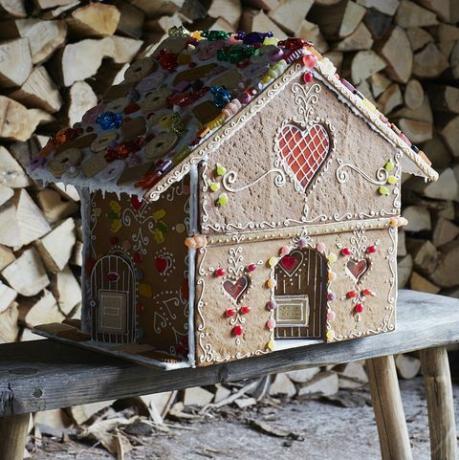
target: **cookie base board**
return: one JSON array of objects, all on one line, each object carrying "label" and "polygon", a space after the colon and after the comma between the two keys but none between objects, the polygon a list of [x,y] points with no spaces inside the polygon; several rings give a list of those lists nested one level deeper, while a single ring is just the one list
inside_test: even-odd
[{"label": "cookie base board", "polygon": [[[155,350],[137,345],[139,352],[137,353],[120,349],[120,345],[116,346],[93,341],[89,339],[85,339],[86,334],[79,329],[74,327],[57,323],[49,323],[36,326],[32,328],[32,332],[43,337],[69,345],[114,357],[127,360],[131,362],[145,366],[167,370],[171,370],[183,368],[192,367],[191,363],[187,361],[167,362],[150,357],[144,355],[147,353],[155,354],[161,354]],[[61,335],[64,330],[67,336],[70,331],[76,338]]]}]

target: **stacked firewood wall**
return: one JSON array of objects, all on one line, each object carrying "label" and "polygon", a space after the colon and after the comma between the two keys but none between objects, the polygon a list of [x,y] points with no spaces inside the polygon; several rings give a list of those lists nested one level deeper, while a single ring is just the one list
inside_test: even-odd
[{"label": "stacked firewood wall", "polygon": [[107,2],[86,2],[78,0],[0,0],[0,221],[0,342],[29,339],[33,336],[24,326],[79,316],[81,297],[78,279],[81,268],[81,231],[79,223],[78,195],[75,189],[56,186],[43,188],[29,179],[22,167],[52,133],[79,120],[84,112],[96,103],[98,93],[120,79],[127,66],[136,56],[149,54],[172,26],[184,25],[188,29],[217,29],[229,31],[273,31],[278,38],[294,35],[310,40],[335,63],[340,74],[351,81],[368,98],[397,123],[413,142],[422,145],[440,174],[439,182],[427,185],[417,178],[404,182],[404,214],[411,222],[401,234],[399,252],[400,285],[435,293],[439,292],[459,296],[459,228],[458,224],[459,138],[459,2],[455,0],[259,0],[115,0]]}]

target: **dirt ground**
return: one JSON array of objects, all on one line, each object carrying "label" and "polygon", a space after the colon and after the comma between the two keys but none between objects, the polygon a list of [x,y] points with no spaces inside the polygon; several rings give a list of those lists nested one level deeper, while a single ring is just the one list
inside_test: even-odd
[{"label": "dirt ground", "polygon": [[[183,460],[221,459],[260,460],[277,458],[288,459],[309,459],[371,460],[380,458],[378,438],[368,388],[351,391],[341,391],[333,397],[314,399],[295,399],[275,404],[264,403],[244,410],[229,407],[201,419],[188,422],[167,420],[166,428],[141,435],[142,425],[126,434],[134,448],[124,456],[126,460],[154,459]],[[426,405],[421,377],[400,383],[413,451],[413,457],[417,460],[430,459],[430,453]],[[115,458],[99,446],[77,442],[73,439],[60,442],[51,438],[43,438],[43,446],[31,454],[32,460],[94,460]],[[265,426],[277,432],[277,437],[262,430]],[[456,402],[459,397],[459,385],[455,384],[454,389]],[[459,420],[459,404],[456,404],[456,419]]]}]

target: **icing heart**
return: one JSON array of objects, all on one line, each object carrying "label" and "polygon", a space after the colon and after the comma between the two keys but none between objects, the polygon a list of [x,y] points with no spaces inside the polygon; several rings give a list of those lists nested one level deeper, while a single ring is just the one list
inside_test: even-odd
[{"label": "icing heart", "polygon": [[292,124],[288,124],[282,130],[279,135],[278,142],[279,148],[282,156],[304,190],[307,188],[314,176],[324,163],[330,148],[330,140],[327,130],[320,124],[315,124],[308,130],[304,131]]},{"label": "icing heart", "polygon": [[154,263],[156,269],[159,273],[163,273],[167,271],[170,267],[172,264],[172,260],[168,257],[160,256],[155,258]]},{"label": "icing heart", "polygon": [[238,302],[244,293],[245,293],[249,286],[249,278],[246,276],[241,276],[238,280],[234,282],[229,280],[224,281],[223,286],[224,290],[237,302]]},{"label": "icing heart", "polygon": [[279,262],[280,266],[287,275],[291,276],[299,269],[300,265],[303,260],[303,254],[299,251],[292,251],[292,252],[282,257]]},{"label": "icing heart", "polygon": [[358,281],[360,280],[360,279],[366,272],[369,268],[369,261],[366,259],[354,260],[356,259],[351,259],[347,262],[346,266],[349,271],[354,278]]}]

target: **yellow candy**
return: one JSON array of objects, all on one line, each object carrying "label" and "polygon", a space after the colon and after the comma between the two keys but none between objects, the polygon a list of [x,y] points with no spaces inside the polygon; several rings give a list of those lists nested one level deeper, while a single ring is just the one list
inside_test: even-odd
[{"label": "yellow candy", "polygon": [[267,262],[269,267],[271,268],[275,266],[278,262],[279,258],[274,256],[273,256],[269,258],[268,262]]},{"label": "yellow candy", "polygon": [[397,183],[398,181],[397,177],[392,175],[387,178],[387,183],[390,183],[388,184],[393,185]]},{"label": "yellow candy", "polygon": [[331,271],[329,271],[328,274],[328,281],[332,282],[332,281],[336,280],[337,276],[335,272]]},{"label": "yellow candy", "polygon": [[217,176],[222,176],[226,174],[226,168],[220,164],[218,163],[217,163],[215,172]]},{"label": "yellow candy", "polygon": [[209,187],[212,192],[215,192],[219,190],[220,188],[220,184],[217,182],[213,182],[211,183],[210,183]]},{"label": "yellow candy", "polygon": [[394,217],[391,217],[389,221],[389,226],[392,228],[398,228],[399,224],[399,222],[398,218]]},{"label": "yellow candy", "polygon": [[266,288],[273,288],[275,285],[275,281],[271,278],[267,280],[265,284]]},{"label": "yellow candy", "polygon": [[326,334],[326,337],[327,341],[332,341],[334,339],[335,335],[334,331],[332,330],[328,330]]},{"label": "yellow candy", "polygon": [[266,349],[267,349],[271,351],[273,351],[275,349],[275,345],[274,340],[271,339],[268,343],[267,342]]},{"label": "yellow candy", "polygon": [[217,201],[217,205],[220,206],[225,206],[229,201],[228,195],[226,193],[222,193],[218,198]]},{"label": "yellow candy", "polygon": [[328,262],[331,264],[335,263],[337,259],[337,258],[336,254],[332,253],[330,253],[327,258]]},{"label": "yellow candy", "polygon": [[391,161],[393,160],[390,160],[386,162],[384,166],[384,169],[389,172],[393,171],[395,168],[395,164]]},{"label": "yellow candy", "polygon": [[151,298],[152,296],[152,290],[150,285],[145,283],[140,283],[139,286],[139,293],[141,297]]},{"label": "yellow candy", "polygon": [[279,41],[280,40],[274,37],[266,37],[263,42],[264,47],[265,46],[272,45],[276,46],[278,43]]},{"label": "yellow candy", "polygon": [[378,193],[383,196],[388,196],[390,194],[390,190],[385,186],[380,186],[378,189]]}]

